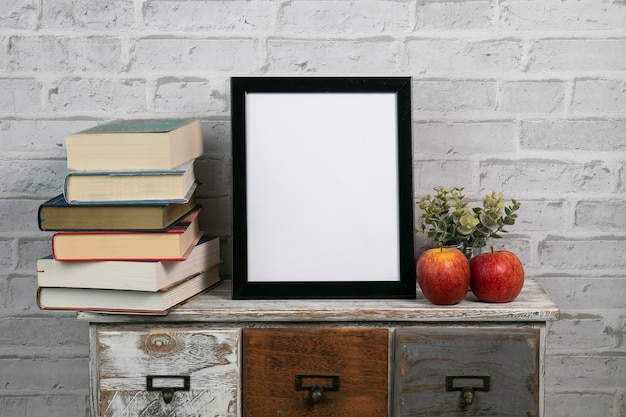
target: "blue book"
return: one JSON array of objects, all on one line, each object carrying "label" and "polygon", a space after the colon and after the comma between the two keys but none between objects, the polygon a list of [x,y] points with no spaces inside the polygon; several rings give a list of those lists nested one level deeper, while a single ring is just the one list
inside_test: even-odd
[{"label": "blue book", "polygon": [[73,171],[67,174],[64,185],[64,198],[70,204],[87,204],[156,203],[184,203],[189,201],[197,185],[193,168],[194,161],[190,161],[174,169],[168,170],[109,171]]}]

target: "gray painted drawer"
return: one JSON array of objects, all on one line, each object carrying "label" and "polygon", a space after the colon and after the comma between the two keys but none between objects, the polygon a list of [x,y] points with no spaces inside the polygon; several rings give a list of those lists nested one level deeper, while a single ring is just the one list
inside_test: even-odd
[{"label": "gray painted drawer", "polygon": [[[531,328],[439,328],[415,327],[398,329],[396,336],[396,406],[399,416],[462,416],[535,417],[539,415],[540,383],[540,330]],[[470,405],[465,402],[465,394],[472,400]]]}]

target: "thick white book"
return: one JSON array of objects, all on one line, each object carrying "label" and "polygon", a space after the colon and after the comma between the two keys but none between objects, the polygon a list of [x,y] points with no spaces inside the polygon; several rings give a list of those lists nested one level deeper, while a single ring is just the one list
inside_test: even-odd
[{"label": "thick white book", "polygon": [[92,288],[144,291],[157,291],[177,283],[191,276],[221,263],[220,254],[219,237],[202,237],[190,253],[186,260],[166,261],[148,261],[144,260],[130,261],[57,261],[51,255],[37,260],[37,273],[38,287]]}]

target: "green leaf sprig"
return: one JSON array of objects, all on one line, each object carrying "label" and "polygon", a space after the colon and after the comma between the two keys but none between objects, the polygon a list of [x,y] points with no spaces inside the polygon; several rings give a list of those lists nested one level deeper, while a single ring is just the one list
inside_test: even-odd
[{"label": "green leaf sprig", "polygon": [[426,237],[436,242],[441,242],[445,245],[471,247],[485,246],[488,240],[494,238],[501,238],[501,233],[506,233],[505,226],[513,225],[517,218],[517,211],[521,208],[521,203],[512,198],[510,206],[505,204],[503,192],[492,192],[483,199],[481,207],[469,208],[461,187],[446,188],[442,187],[434,187],[435,194],[422,197],[418,202],[418,206],[423,212],[420,217],[420,229]]}]

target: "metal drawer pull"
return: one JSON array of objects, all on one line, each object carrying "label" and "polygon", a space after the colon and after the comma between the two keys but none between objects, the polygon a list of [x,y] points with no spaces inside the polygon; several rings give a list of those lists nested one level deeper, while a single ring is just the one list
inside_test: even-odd
[{"label": "metal drawer pull", "polygon": [[[296,390],[309,390],[311,400],[316,404],[321,402],[324,391],[339,391],[339,376],[337,375],[300,374],[295,375],[295,384]],[[329,381],[320,381],[321,384],[313,384],[311,380],[327,380]],[[321,382],[328,382],[330,383],[322,386]],[[305,385],[303,381],[305,380],[310,383]]]},{"label": "metal drawer pull", "polygon": [[[475,391],[481,391],[488,392],[490,389],[490,376],[446,376],[446,391],[461,391],[464,403],[468,406],[473,404]],[[480,382],[480,384],[474,382],[476,381]]]},{"label": "metal drawer pull", "polygon": [[146,383],[147,387],[147,391],[161,391],[165,403],[168,404],[171,402],[176,391],[190,391],[190,376],[155,375],[148,375]]}]

